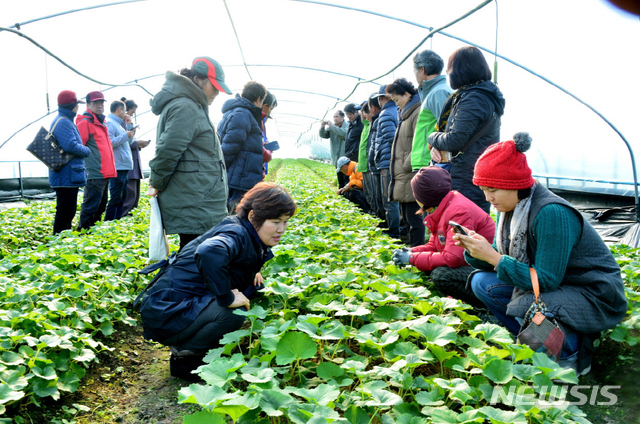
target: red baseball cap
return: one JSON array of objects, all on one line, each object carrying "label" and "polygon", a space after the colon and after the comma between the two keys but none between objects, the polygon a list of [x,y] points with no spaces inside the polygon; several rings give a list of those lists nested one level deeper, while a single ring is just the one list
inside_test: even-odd
[{"label": "red baseball cap", "polygon": [[84,104],[86,102],[82,100],[78,100],[75,92],[68,90],[64,90],[59,93],[59,94],[57,98],[57,104],[60,105],[74,105],[80,103]]},{"label": "red baseball cap", "polygon": [[192,69],[199,74],[208,77],[213,86],[220,91],[224,92],[227,94],[232,94],[232,92],[225,83],[225,79],[224,72],[221,65],[216,61],[209,57],[198,57],[193,60]]},{"label": "red baseball cap", "polygon": [[100,91],[93,91],[89,93],[88,93],[86,97],[87,104],[89,102],[102,101],[106,101],[102,92]]}]

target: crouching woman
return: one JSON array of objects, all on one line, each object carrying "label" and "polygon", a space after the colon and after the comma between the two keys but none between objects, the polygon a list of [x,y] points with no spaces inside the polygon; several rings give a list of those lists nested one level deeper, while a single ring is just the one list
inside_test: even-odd
[{"label": "crouching woman", "polygon": [[202,364],[202,359],[209,349],[218,347],[220,339],[227,333],[240,329],[246,317],[234,314],[234,309],[242,307],[249,309],[251,299],[262,284],[261,268],[273,255],[270,249],[278,244],[287,226],[288,221],[296,212],[296,205],[288,193],[278,185],[262,182],[246,193],[236,210],[237,215],[227,217],[220,223],[185,246],[178,255],[170,258],[143,294],[141,314],[145,337],[171,347],[170,369],[173,376],[192,381],[199,379],[191,372]]},{"label": "crouching woman", "polygon": [[432,284],[444,295],[454,297],[476,307],[483,307],[483,304],[466,285],[467,279],[473,270],[465,261],[463,248],[454,243],[451,221],[473,230],[492,242],[495,232],[495,224],[491,217],[473,202],[457,191],[451,190],[452,178],[448,171],[438,166],[422,167],[411,181],[413,195],[421,209],[419,210],[427,215],[423,222],[430,232],[429,242],[423,245],[396,250],[393,257],[396,263],[413,265],[430,276]]},{"label": "crouching woman", "polygon": [[470,265],[482,271],[471,275],[471,287],[476,295],[513,334],[518,334],[523,317],[534,300],[529,267],[533,267],[538,275],[542,300],[565,334],[565,338],[558,364],[573,368],[579,376],[589,371],[594,341],[602,331],[612,328],[623,319],[627,310],[627,303],[619,267],[608,248],[595,230],[572,205],[535,181],[524,154],[530,147],[531,139],[527,133],[517,133],[512,141],[501,142],[489,147],[478,160],[475,166],[473,181],[484,193],[485,197],[500,214],[493,246],[482,236],[471,231],[468,236],[455,235],[458,244],[466,248],[465,258]]}]

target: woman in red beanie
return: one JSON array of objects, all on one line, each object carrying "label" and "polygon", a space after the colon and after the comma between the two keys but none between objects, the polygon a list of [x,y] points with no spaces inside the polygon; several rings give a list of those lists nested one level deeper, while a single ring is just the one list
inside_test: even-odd
[{"label": "woman in red beanie", "polygon": [[548,309],[547,316],[555,318],[566,336],[558,362],[561,366],[573,368],[579,376],[590,371],[593,342],[602,332],[617,325],[626,314],[627,305],[619,266],[597,232],[572,205],[535,181],[524,154],[530,147],[531,139],[527,133],[517,133],[513,140],[498,143],[488,148],[476,163],[473,181],[500,214],[493,246],[480,234],[470,231],[468,236],[454,235],[458,245],[466,248],[465,258],[469,264],[480,271],[472,275],[471,284],[473,292],[514,335],[519,333],[522,320],[534,300],[529,268],[533,267],[538,274],[541,297]]},{"label": "woman in red beanie", "polygon": [[398,264],[411,264],[429,275],[433,284],[442,294],[457,298],[473,306],[480,307],[484,306],[466,285],[467,279],[473,269],[464,261],[464,249],[454,244],[452,228],[448,222],[453,221],[468,228],[473,229],[487,239],[493,241],[495,230],[495,223],[489,215],[459,192],[451,190],[451,176],[445,169],[435,166],[421,168],[411,181],[411,186],[414,197],[421,208],[418,212],[428,214],[423,222],[430,232],[428,244],[396,250],[392,259]]}]

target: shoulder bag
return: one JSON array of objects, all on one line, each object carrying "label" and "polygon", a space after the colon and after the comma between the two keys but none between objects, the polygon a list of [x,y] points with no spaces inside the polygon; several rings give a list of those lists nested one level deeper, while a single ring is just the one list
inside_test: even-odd
[{"label": "shoulder bag", "polygon": [[537,273],[533,267],[530,267],[531,280],[535,298],[534,302],[525,314],[524,320],[517,338],[518,343],[528,345],[533,351],[544,353],[553,360],[557,361],[560,357],[564,340],[564,334],[555,320],[547,316],[549,312],[544,302],[541,300]]},{"label": "shoulder bag", "polygon": [[73,155],[64,151],[60,146],[53,133],[57,125],[61,119],[69,119],[65,117],[61,117],[59,118],[49,132],[43,127],[40,128],[33,141],[27,146],[27,150],[46,165],[50,169],[55,172],[60,171],[72,159]]}]

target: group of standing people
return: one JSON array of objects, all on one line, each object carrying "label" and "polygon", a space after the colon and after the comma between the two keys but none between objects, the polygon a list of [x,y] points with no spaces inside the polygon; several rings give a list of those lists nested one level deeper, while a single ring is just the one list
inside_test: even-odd
[{"label": "group of standing people", "polygon": [[[134,101],[124,98],[111,103],[109,116],[104,115],[106,101],[102,92],[96,91],[88,93],[84,100],[78,99],[74,91],[64,90],[57,95],[58,114],[52,123],[52,131],[62,150],[72,155],[71,160],[59,171],[49,170],[49,184],[56,192],[56,209],[53,232],[55,234],[72,228],[72,223],[76,213],[79,188],[84,187],[78,230],[90,228],[105,215],[105,220],[116,220],[130,213],[138,204],[142,174],[139,150],[147,146],[150,141],[134,139],[137,126],[134,124],[137,105]],[[79,105],[86,103],[87,107],[83,115],[78,115]]]},{"label": "group of standing people", "polygon": [[349,121],[347,126],[343,111],[336,111],[333,122],[322,121],[319,137],[330,138],[332,163],[337,169],[339,187],[347,197],[360,197],[345,193],[355,190],[337,165],[342,156],[356,163],[355,171],[362,173],[362,190],[367,202],[369,212],[382,220],[381,225],[391,237],[400,238],[404,235],[412,247],[423,245],[425,241],[424,217],[411,188],[411,180],[422,167],[437,166],[446,169],[451,175],[451,188],[465,195],[488,214],[489,205],[480,190],[472,184],[473,170],[476,160],[487,147],[499,141],[500,119],[504,112],[505,101],[497,85],[491,81],[492,75],[488,64],[481,51],[475,47],[463,47],[453,52],[447,62],[447,73],[449,80],[442,73],[445,64],[442,58],[431,49],[418,52],[413,59],[416,86],[405,78],[399,78],[381,88],[360,105],[349,104],[344,108]]}]

